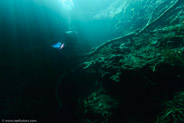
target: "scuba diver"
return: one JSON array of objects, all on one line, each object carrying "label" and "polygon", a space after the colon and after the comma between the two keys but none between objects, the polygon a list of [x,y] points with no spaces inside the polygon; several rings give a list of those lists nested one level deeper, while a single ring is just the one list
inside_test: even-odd
[{"label": "scuba diver", "polygon": [[[58,51],[60,62],[59,64],[61,65],[60,70],[61,75],[58,80],[56,87],[56,98],[59,105],[58,116],[59,119],[62,115],[63,116],[62,120],[64,120],[66,117],[68,121],[68,117],[70,116],[74,116],[74,109],[72,101],[73,98],[70,99],[70,97],[72,97],[67,95],[69,94],[68,89],[76,90],[75,89],[76,86],[73,87],[73,85],[77,84],[74,80],[73,82],[73,78],[63,80],[63,76],[71,71],[76,68],[76,67],[79,63],[79,59],[80,59],[77,53],[78,53],[77,42],[77,32],[71,31],[66,31],[64,34],[64,40],[61,42],[57,42],[57,43],[52,45],[51,47],[56,48]],[[75,97],[75,95],[71,96],[74,97]]]},{"label": "scuba diver", "polygon": [[77,38],[77,32],[71,31],[66,31],[64,34],[65,44],[67,48],[68,46],[68,49],[73,50],[74,50],[76,44]]},{"label": "scuba diver", "polygon": [[64,39],[66,39],[62,42],[58,42],[55,44],[54,44],[50,46],[59,50],[63,49],[64,47],[68,47],[72,46],[72,45],[76,39],[77,35],[77,32],[71,31],[66,31],[64,34]]},{"label": "scuba diver", "polygon": [[59,53],[62,60],[64,66],[65,66],[64,70],[65,72],[72,69],[76,64],[77,66],[78,61],[77,63],[78,60],[76,59],[78,58],[77,55],[76,45],[77,39],[77,32],[73,31],[66,31],[64,34],[64,40],[60,42],[58,42],[55,44],[51,45],[51,47],[52,47],[59,50]]}]

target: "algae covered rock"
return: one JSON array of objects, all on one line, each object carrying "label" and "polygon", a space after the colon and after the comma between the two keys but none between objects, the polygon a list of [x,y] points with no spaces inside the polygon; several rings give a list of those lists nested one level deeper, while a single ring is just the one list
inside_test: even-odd
[{"label": "algae covered rock", "polygon": [[163,105],[164,108],[163,108],[162,112],[158,118],[157,122],[155,123],[180,123],[184,122],[184,93],[183,91],[178,93],[173,97],[173,99],[165,101]]},{"label": "algae covered rock", "polygon": [[119,105],[119,101],[113,97],[107,94],[103,88],[101,88],[90,94],[87,98],[80,100],[80,103],[78,104],[82,105],[82,109],[81,113],[83,118],[82,121],[85,123],[96,123],[100,122],[103,123],[107,123],[112,116],[115,110],[117,110],[117,109]]}]

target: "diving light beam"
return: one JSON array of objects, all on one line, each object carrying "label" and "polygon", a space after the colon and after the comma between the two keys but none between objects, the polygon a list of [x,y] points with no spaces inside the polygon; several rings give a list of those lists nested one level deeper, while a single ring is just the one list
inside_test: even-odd
[{"label": "diving light beam", "polygon": [[55,44],[51,45],[51,47],[55,48],[60,50],[64,48],[64,43],[58,42]]}]

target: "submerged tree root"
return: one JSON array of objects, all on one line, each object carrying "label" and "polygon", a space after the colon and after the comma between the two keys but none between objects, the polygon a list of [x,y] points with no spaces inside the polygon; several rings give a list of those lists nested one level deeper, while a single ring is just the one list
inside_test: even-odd
[{"label": "submerged tree root", "polygon": [[99,50],[105,46],[110,44],[114,42],[121,41],[121,40],[129,38],[134,36],[136,33],[132,32],[134,33],[130,33],[124,36],[122,36],[109,40],[98,46],[92,51],[88,53],[82,55],[85,56],[89,56],[93,55],[99,51]]},{"label": "submerged tree root", "polygon": [[157,18],[150,22],[150,20],[149,18],[148,22],[142,29],[138,30],[135,31],[127,34],[123,36],[122,36],[109,40],[98,46],[92,51],[88,53],[82,55],[88,57],[89,57],[95,54],[96,53],[105,46],[115,42],[124,40],[125,39],[134,37],[140,35],[142,33],[148,28],[159,20],[169,12],[177,6],[177,4],[182,0],[178,0],[166,10],[159,16]]}]

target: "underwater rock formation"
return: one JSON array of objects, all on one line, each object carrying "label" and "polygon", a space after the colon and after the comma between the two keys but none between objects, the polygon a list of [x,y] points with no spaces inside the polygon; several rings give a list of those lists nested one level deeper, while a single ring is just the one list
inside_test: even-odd
[{"label": "underwater rock formation", "polygon": [[[169,100],[172,96],[183,90],[184,86],[183,82],[184,80],[184,20],[183,22],[184,14],[182,10],[184,4],[177,5],[182,1],[178,0],[166,9],[162,10],[163,13],[159,16],[153,19],[148,21],[148,23],[140,29],[136,30],[125,35],[108,41],[97,47],[92,51],[84,55],[85,61],[78,66],[78,68],[91,74],[96,75],[96,81],[90,81],[94,88],[85,92],[89,93],[82,97],[77,98],[78,102],[76,104],[79,110],[76,113],[81,122],[94,123],[124,122],[127,123],[133,122],[138,123],[149,123],[156,122],[160,123],[167,122],[168,118],[172,121],[183,121],[183,115],[182,102],[180,102],[183,95],[174,97],[174,102],[167,104],[164,111],[161,106],[163,101]],[[177,102],[181,107],[177,110],[173,109],[172,105],[176,105]],[[161,112],[162,109],[163,112],[157,121],[157,118]],[[171,16],[173,13],[179,16]]]},{"label": "underwater rock formation", "polygon": [[[148,32],[140,34],[139,36],[124,40],[123,42],[119,41],[119,42],[112,43],[104,47],[97,53],[92,56],[88,61],[84,62],[85,66],[83,69],[91,70],[92,69],[99,75],[99,79],[103,86],[110,96],[114,97],[118,96],[118,100],[122,100],[118,103],[125,108],[116,109],[119,113],[126,112],[125,114],[131,114],[139,116],[139,118],[132,117],[129,119],[135,119],[141,122],[141,116],[137,115],[140,113],[147,115],[152,119],[156,119],[156,114],[159,112],[161,103],[157,102],[157,99],[164,100],[168,98],[172,95],[183,89],[184,73],[184,34],[183,36],[184,28],[184,24],[180,23],[175,25],[159,28],[153,31]],[[127,105],[132,107],[128,109],[122,105]],[[125,97],[126,101],[122,101]],[[129,122],[130,121],[125,121],[120,119],[125,122]],[[96,103],[95,105],[90,104],[95,107]],[[141,106],[143,108],[137,108]],[[150,112],[151,109],[154,112]],[[181,116],[176,116],[177,118]]]},{"label": "underwater rock formation", "polygon": [[[78,109],[76,113],[80,118],[81,122],[85,122],[94,123],[101,122],[105,123],[117,121],[127,122],[131,122],[131,120],[139,122],[147,122],[156,121],[157,115],[160,114],[160,105],[162,105],[162,101],[166,100],[179,91],[183,90],[184,72],[184,34],[184,23],[182,23],[169,26],[163,27],[147,32],[143,33],[136,37],[128,38],[122,41],[112,43],[103,47],[99,51],[77,67],[78,70],[72,71],[72,74],[67,75],[70,79],[79,70],[85,71],[85,75],[79,75],[85,78],[89,75],[92,76],[96,75],[97,77],[90,81],[92,89],[82,91],[86,93],[86,95],[82,97],[76,96],[75,98],[79,103],[75,104]],[[166,116],[162,116],[158,122],[165,119]],[[176,116],[173,118],[177,118],[181,116]]]},{"label": "underwater rock formation", "polygon": [[158,118],[158,119],[156,123],[169,123],[167,122],[177,123],[184,122],[184,93],[183,91],[178,93],[177,93],[172,100],[168,100],[164,102],[163,106],[164,108],[163,110]]},{"label": "underwater rock formation", "polygon": [[119,101],[116,99],[107,94],[103,88],[99,88],[99,89],[95,91],[88,97],[84,99],[79,101],[79,105],[82,106],[78,109],[82,111],[80,113],[82,122],[99,122],[104,123],[108,121],[112,116],[114,112],[117,108],[119,104]]}]

